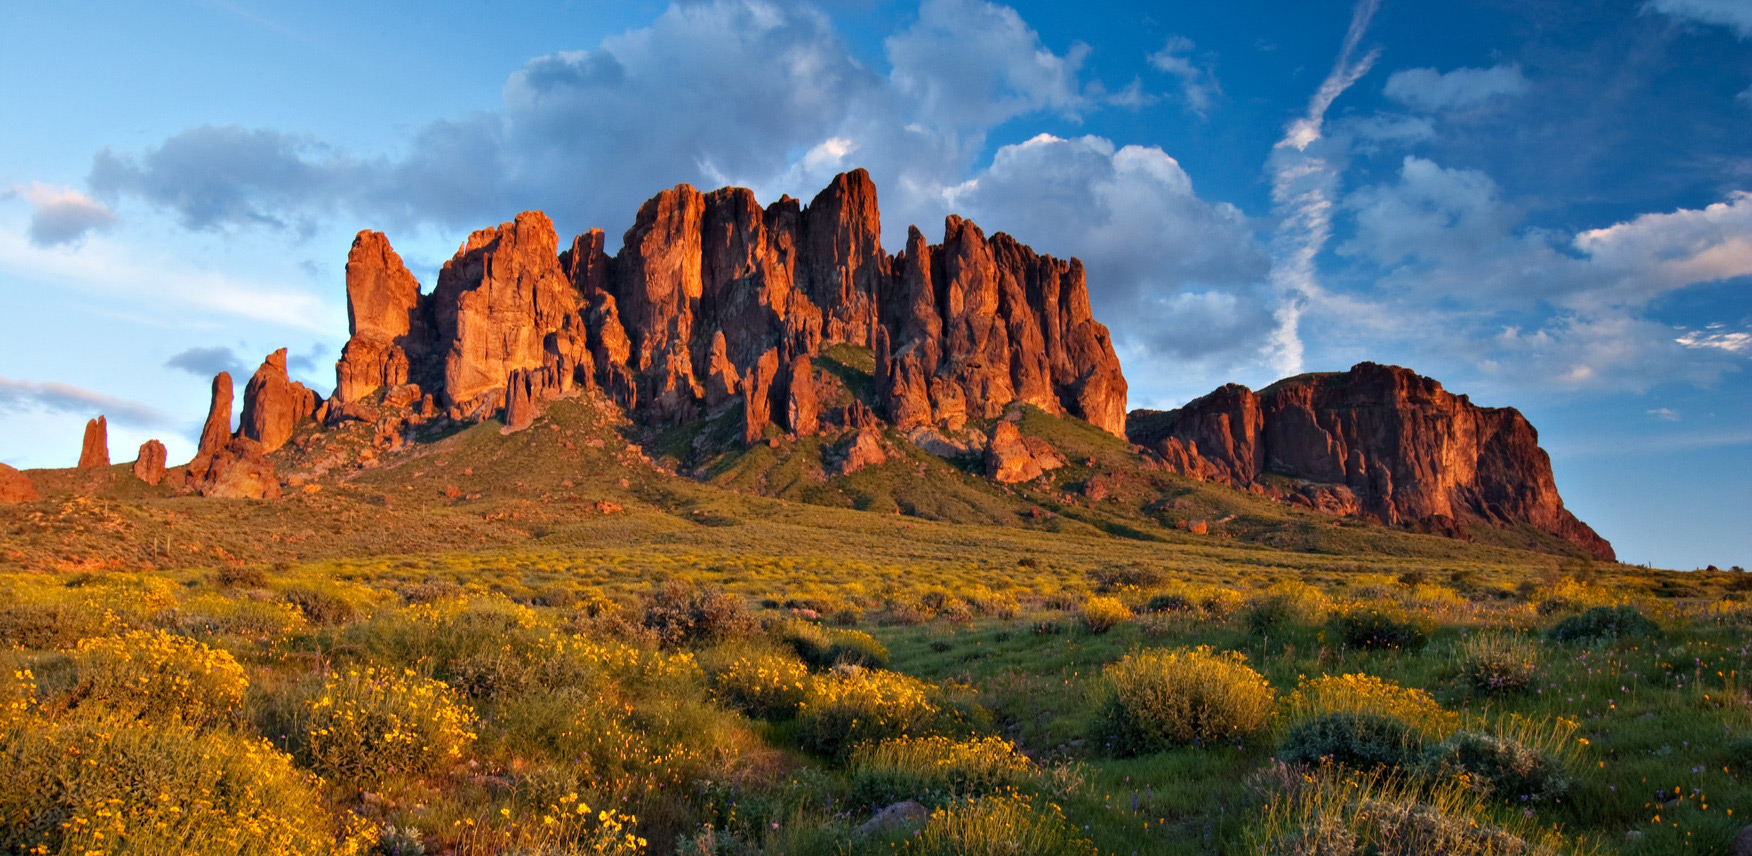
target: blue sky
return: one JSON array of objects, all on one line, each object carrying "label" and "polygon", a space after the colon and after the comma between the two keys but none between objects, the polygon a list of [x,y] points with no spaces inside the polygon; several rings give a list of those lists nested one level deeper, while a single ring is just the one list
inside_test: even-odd
[{"label": "blue sky", "polygon": [[326,392],[346,329],[342,267],[354,231],[383,229],[426,286],[468,231],[541,207],[566,235],[599,225],[616,245],[643,198],[680,181],[808,198],[841,169],[868,167],[881,192],[885,245],[897,249],[910,222],[934,239],[951,211],[1088,265],[1097,316],[1113,328],[1136,406],[1172,407],[1230,380],[1260,386],[1292,371],[1342,369],[1363,359],[1407,365],[1484,404],[1518,406],[1540,430],[1568,505],[1615,544],[1625,561],[1684,568],[1752,561],[1752,298],[1752,3],[1745,0],[1157,3],[827,2],[269,4],[252,0],[178,0],[148,5],[73,1],[11,8],[0,82],[0,296],[9,312],[0,347],[0,460],[23,467],[72,465],[86,417],[108,413],[115,459],[158,436],[179,460],[191,453],[214,370],[247,374],[270,349],[290,347],[293,374]]}]

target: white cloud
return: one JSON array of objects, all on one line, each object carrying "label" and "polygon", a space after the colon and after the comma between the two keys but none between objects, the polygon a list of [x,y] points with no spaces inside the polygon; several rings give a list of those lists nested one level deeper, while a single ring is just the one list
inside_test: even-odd
[{"label": "white cloud", "polygon": [[1700,330],[1687,330],[1674,341],[1687,348],[1698,349],[1712,349],[1734,354],[1752,355],[1752,332],[1740,330],[1728,330],[1724,323],[1711,324]]},{"label": "white cloud", "polygon": [[1221,88],[1209,66],[1196,63],[1192,54],[1196,47],[1194,42],[1182,36],[1170,36],[1162,49],[1147,56],[1148,62],[1158,70],[1173,76],[1179,81],[1182,97],[1189,111],[1201,117],[1206,116],[1215,96],[1221,93]]},{"label": "white cloud", "polygon": [[1605,228],[1585,231],[1575,236],[1573,247],[1586,254],[1598,283],[1587,289],[1590,297],[1635,302],[1690,285],[1752,275],[1752,192],[1734,191],[1725,202],[1714,203],[1701,210],[1682,209],[1669,213],[1650,213]]},{"label": "white cloud", "polygon": [[1728,27],[1743,39],[1752,38],[1752,5],[1742,0],[1650,0],[1642,8],[1684,20]]},{"label": "white cloud", "polygon": [[1682,421],[1682,417],[1678,412],[1668,408],[1663,407],[1647,410],[1646,414],[1652,416],[1661,421],[1672,422],[1678,422]]},{"label": "white cloud", "polygon": [[109,207],[73,189],[33,182],[29,185],[16,188],[11,192],[23,196],[32,207],[33,211],[28,231],[30,241],[41,248],[77,243],[89,233],[109,229],[117,223],[117,217]]},{"label": "white cloud", "polygon": [[1065,140],[1043,133],[1023,143],[1000,147],[990,167],[948,193],[950,205],[992,232],[1003,230],[1043,252],[1083,258],[1096,314],[1113,328],[1116,337],[1149,354],[1183,360],[1251,358],[1256,342],[1270,327],[1270,295],[1261,291],[1269,264],[1248,220],[1235,206],[1201,200],[1181,164],[1158,147],[1117,146],[1096,135]]},{"label": "white cloud", "polygon": [[1528,82],[1517,65],[1498,65],[1488,68],[1459,68],[1443,74],[1432,68],[1419,68],[1397,71],[1388,78],[1383,91],[1386,96],[1414,108],[1432,112],[1471,107],[1500,96],[1522,95],[1528,88]]}]

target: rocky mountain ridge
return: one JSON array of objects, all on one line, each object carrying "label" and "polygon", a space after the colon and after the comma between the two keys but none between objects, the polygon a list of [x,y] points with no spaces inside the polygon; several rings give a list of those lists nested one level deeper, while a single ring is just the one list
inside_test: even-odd
[{"label": "rocky mountain ridge", "polygon": [[[273,461],[305,427],[366,432],[374,450],[394,451],[432,429],[498,418],[507,434],[530,427],[550,400],[598,394],[648,431],[732,419],[743,447],[820,434],[835,438],[823,453],[822,469],[841,476],[882,463],[908,439],[932,454],[969,461],[1003,486],[1031,482],[1066,464],[1061,452],[1016,428],[1020,406],[1080,420],[1133,443],[1132,464],[1246,489],[1316,510],[1457,536],[1469,525],[1529,525],[1608,559],[1611,546],[1564,509],[1533,427],[1513,409],[1481,408],[1404,369],[1363,364],[1343,374],[1292,377],[1257,393],[1231,384],[1172,413],[1125,412],[1127,386],[1107,329],[1092,316],[1084,269],[951,215],[936,245],[914,227],[900,253],[883,250],[876,188],[862,169],[836,176],[807,206],[788,196],[762,208],[747,188],[700,191],[681,184],[646,201],[612,257],[600,229],[579,234],[564,249],[547,215],[534,210],[468,236],[425,294],[383,233],[362,230],[350,249],[345,273],[350,337],[336,366],[336,390],[327,400],[287,376],[284,349],[268,356],[245,386],[240,423],[232,430],[233,379],[219,373],[197,454],[185,467],[165,469],[162,446],[144,445],[133,467],[140,480],[211,496],[270,498],[300,483],[279,478]],[[869,379],[856,395],[823,363],[826,349],[865,348]],[[88,426],[81,467],[108,465],[106,429],[101,417]]]}]

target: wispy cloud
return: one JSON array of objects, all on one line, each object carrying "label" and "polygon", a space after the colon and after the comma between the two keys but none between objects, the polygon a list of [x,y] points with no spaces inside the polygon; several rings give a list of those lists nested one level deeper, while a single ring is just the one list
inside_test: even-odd
[{"label": "wispy cloud", "polygon": [[1305,302],[1323,294],[1316,272],[1316,259],[1331,235],[1331,215],[1341,167],[1328,158],[1337,156],[1318,145],[1323,138],[1324,116],[1335,99],[1371,69],[1379,55],[1378,49],[1356,59],[1355,54],[1380,0],[1358,0],[1337,61],[1310,100],[1305,114],[1291,122],[1269,158],[1274,212],[1281,222],[1272,242],[1273,264],[1270,278],[1283,300],[1276,313],[1277,324],[1264,354],[1281,376],[1302,371],[1303,348],[1298,328]]},{"label": "wispy cloud", "polygon": [[1206,116],[1215,96],[1222,92],[1214,74],[1208,66],[1197,63],[1194,58],[1195,42],[1182,36],[1170,36],[1163,48],[1147,57],[1150,64],[1158,70],[1174,76],[1180,83],[1182,97],[1189,111],[1202,118]]},{"label": "wispy cloud", "polygon": [[65,384],[52,382],[37,383],[0,377],[0,410],[16,412],[45,411],[64,413],[88,418],[103,414],[112,422],[143,428],[157,428],[174,425],[175,421],[161,411],[147,405]]},{"label": "wispy cloud", "polygon": [[1674,341],[1687,348],[1698,349],[1714,349],[1736,354],[1752,354],[1752,333],[1744,331],[1729,331],[1724,324],[1709,324],[1705,329],[1687,331]]},{"label": "wispy cloud", "polygon": [[1661,13],[1679,19],[1699,23],[1725,26],[1731,29],[1742,39],[1752,39],[1752,5],[1742,0],[1651,0],[1643,6],[1643,10]]},{"label": "wispy cloud", "polygon": [[0,270],[8,269],[31,276],[129,300],[147,299],[212,313],[330,334],[332,311],[313,294],[285,287],[237,279],[214,271],[187,267],[172,261],[154,260],[107,241],[93,240],[75,254],[40,247],[18,234],[0,229]]},{"label": "wispy cloud", "polygon": [[1383,90],[1385,95],[1410,107],[1432,112],[1436,111],[1472,107],[1498,97],[1520,95],[1527,91],[1529,84],[1518,65],[1499,65],[1488,68],[1459,68],[1443,74],[1432,68],[1405,69],[1391,74]]}]

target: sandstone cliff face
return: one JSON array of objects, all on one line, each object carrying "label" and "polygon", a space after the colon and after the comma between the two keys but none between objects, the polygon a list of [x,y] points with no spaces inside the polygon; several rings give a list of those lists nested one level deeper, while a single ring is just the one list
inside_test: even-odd
[{"label": "sandstone cliff face", "polygon": [[1154,448],[1172,468],[1192,476],[1249,489],[1268,471],[1303,481],[1295,497],[1302,504],[1339,513],[1359,513],[1392,524],[1407,524],[1438,531],[1451,531],[1456,523],[1479,522],[1495,525],[1527,523],[1568,540],[1601,559],[1614,559],[1610,545],[1564,508],[1555,486],[1548,455],[1538,447],[1535,429],[1513,408],[1481,408],[1442,389],[1441,384],[1402,368],[1363,363],[1344,373],[1302,375],[1279,382],[1258,393],[1237,385],[1226,386],[1160,419],[1134,418],[1133,442]]},{"label": "sandstone cliff face", "polygon": [[[762,208],[747,188],[726,188],[705,194],[681,184],[646,201],[614,257],[607,256],[599,229],[580,235],[560,254],[551,222],[537,211],[468,237],[426,299],[380,233],[361,232],[348,259],[348,292],[353,336],[337,369],[337,399],[343,403],[408,380],[423,383],[461,419],[485,418],[515,404],[507,423],[524,424],[541,400],[566,393],[574,384],[599,386],[632,414],[654,424],[688,421],[743,396],[748,438],[756,438],[775,417],[788,432],[815,432],[822,416],[800,374],[826,344],[870,346],[878,353],[878,410],[901,429],[993,417],[1014,400],[1086,419],[1114,434],[1123,432],[1126,388],[1106,328],[1091,318],[1081,264],[1039,255],[1002,234],[989,239],[972,223],[950,216],[942,245],[930,246],[915,228],[906,252],[892,257],[882,250],[876,188],[862,169],[840,175],[805,207],[789,196]],[[444,354],[442,374],[422,381],[417,366],[422,353]],[[546,371],[539,383],[518,372]]]}]

